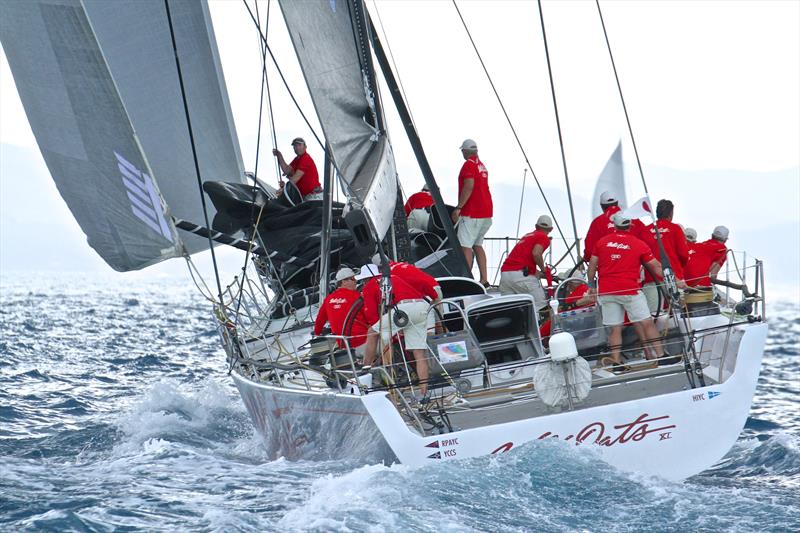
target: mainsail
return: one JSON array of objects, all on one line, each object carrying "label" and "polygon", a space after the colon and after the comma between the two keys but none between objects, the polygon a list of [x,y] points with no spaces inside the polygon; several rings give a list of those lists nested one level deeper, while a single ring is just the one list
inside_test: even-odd
[{"label": "mainsail", "polygon": [[392,151],[383,125],[368,40],[363,4],[358,0],[314,0],[310,1],[282,1],[280,5],[333,159],[355,207],[366,211],[379,238],[383,237],[391,224],[397,191],[396,173]]},{"label": "mainsail", "polygon": [[[36,0],[21,2],[3,0],[0,35],[24,107],[47,166],[61,194],[95,250],[112,268],[122,271],[138,269],[187,252],[191,253],[207,247],[207,241],[176,230],[171,221],[171,215],[200,223],[204,220],[164,2],[153,0],[114,2],[66,0]],[[171,0],[170,5],[198,154],[202,180],[243,181],[241,160],[206,3]]]},{"label": "mainsail", "polygon": [[604,191],[608,191],[616,195],[620,208],[624,209],[627,205],[625,189],[625,180],[624,169],[622,159],[622,147],[620,141],[602,171],[597,180],[591,206],[593,219],[603,213],[600,206],[600,196]]}]

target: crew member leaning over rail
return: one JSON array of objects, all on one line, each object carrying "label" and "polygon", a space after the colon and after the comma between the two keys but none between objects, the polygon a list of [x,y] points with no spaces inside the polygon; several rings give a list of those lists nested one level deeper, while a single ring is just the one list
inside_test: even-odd
[{"label": "crew member leaning over rail", "polygon": [[712,284],[726,259],[727,253],[727,248],[725,244],[728,239],[729,231],[725,226],[717,226],[713,231],[710,239],[700,243],[695,243],[689,251],[689,260],[686,265],[685,274],[687,283],[690,287],[710,289]]},{"label": "crew member leaning over rail", "polygon": [[428,226],[430,215],[429,208],[434,205],[434,201],[426,183],[420,191],[411,195],[405,203],[404,208],[409,231],[414,232],[420,231],[424,232],[428,230]]},{"label": "crew member leaning over rail", "polygon": [[404,326],[395,325],[393,319],[396,313],[391,309],[380,317],[381,290],[380,283],[380,268],[374,264],[368,264],[362,267],[357,279],[368,279],[362,291],[365,315],[371,326],[368,336],[365,350],[364,365],[372,365],[376,356],[379,333],[385,346],[390,346],[392,334],[403,333],[406,350],[412,351],[416,364],[416,371],[420,381],[419,389],[424,399],[427,399],[427,383],[429,376],[427,357],[427,323],[429,306],[439,301],[441,293],[437,280],[412,265],[400,262],[391,264],[390,273],[392,292],[391,305],[408,316],[408,323]]},{"label": "crew member leaning over rail", "polygon": [[[660,263],[655,259],[649,247],[630,233],[631,219],[618,212],[611,216],[615,231],[599,240],[592,252],[587,274],[591,294],[598,293],[604,325],[609,327],[608,341],[611,355],[601,359],[600,364],[609,367],[615,372],[627,370],[621,359],[622,330],[625,311],[630,318],[631,322],[638,323],[636,330],[644,346],[647,360],[663,357],[663,347],[660,342],[658,333],[649,311],[639,280],[641,266],[645,265],[653,270],[658,277],[663,275]],[[599,279],[599,290],[595,278],[596,273]]]},{"label": "crew member leaning over rail", "polygon": [[550,245],[551,240],[548,235],[553,229],[552,219],[547,215],[542,215],[538,218],[534,231],[523,236],[510,252],[501,267],[499,287],[501,294],[531,294],[534,298],[536,309],[539,310],[547,305],[547,299],[540,280],[546,271],[543,255]]},{"label": "crew member leaning over rail", "polygon": [[[337,335],[348,336],[350,348],[363,357],[364,348],[367,338],[368,322],[364,314],[363,307],[358,310],[351,323],[349,331],[344,330],[349,325],[345,323],[352,308],[361,297],[358,290],[354,270],[343,266],[336,274],[337,289],[327,296],[320,307],[314,326],[314,335],[320,335],[325,324],[329,322],[332,334]],[[338,341],[340,346],[344,348],[344,342]]]}]

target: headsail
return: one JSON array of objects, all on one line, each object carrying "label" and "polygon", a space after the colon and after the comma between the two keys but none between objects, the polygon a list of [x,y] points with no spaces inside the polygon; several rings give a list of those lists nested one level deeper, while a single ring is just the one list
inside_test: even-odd
[{"label": "headsail", "polygon": [[3,15],[0,19],[0,37],[24,107],[43,156],[59,191],[86,235],[89,243],[112,268],[122,271],[137,269],[180,254],[182,245],[163,203],[83,6],[77,1],[49,1],[25,2],[5,1],[2,6]]},{"label": "headsail", "polygon": [[608,191],[616,195],[619,202],[619,206],[623,209],[627,206],[625,187],[625,178],[622,157],[622,146],[620,141],[602,171],[597,180],[591,206],[593,219],[603,213],[600,206],[600,196],[604,191]]},{"label": "headsail", "polygon": [[385,134],[372,66],[363,5],[359,0],[314,0],[300,2],[283,0],[281,7],[285,19],[327,142],[338,170],[348,189],[348,197],[367,212],[378,237],[382,239],[391,223],[397,191],[395,164],[391,147]]}]

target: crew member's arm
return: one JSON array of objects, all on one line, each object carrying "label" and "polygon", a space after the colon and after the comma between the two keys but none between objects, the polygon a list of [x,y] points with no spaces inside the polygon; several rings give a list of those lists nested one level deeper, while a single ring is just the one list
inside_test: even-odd
[{"label": "crew member's arm", "polygon": [[466,203],[469,199],[473,191],[474,187],[474,178],[464,178],[463,184],[461,192],[459,196],[458,203],[456,207],[453,211],[451,217],[453,222],[455,223],[461,215],[461,210]]},{"label": "crew member's arm", "polygon": [[595,277],[597,272],[598,260],[598,256],[591,256],[587,272],[587,278],[589,289],[587,295],[594,297],[597,291],[597,283]]},{"label": "crew member's arm", "polygon": [[663,272],[661,263],[657,259],[653,258],[645,263],[645,267],[653,274],[655,274],[655,277],[659,279],[663,278]]},{"label": "crew member's arm", "polygon": [[533,246],[532,254],[533,260],[537,267],[536,277],[541,278],[545,274],[546,270],[543,259],[544,248],[541,244],[537,244]]},{"label": "crew member's arm", "polygon": [[325,305],[327,302],[327,298],[320,307],[315,321],[314,329],[313,333],[315,336],[320,334],[324,326],[327,321],[327,306]]},{"label": "crew member's arm", "polygon": [[717,276],[720,270],[722,265],[721,264],[717,262],[713,262],[709,270],[709,277],[712,282],[712,283],[717,281]]},{"label": "crew member's arm", "polygon": [[280,167],[282,171],[286,176],[291,178],[292,172],[291,168],[286,162],[281,152],[277,149],[273,149],[273,154],[277,159]]}]

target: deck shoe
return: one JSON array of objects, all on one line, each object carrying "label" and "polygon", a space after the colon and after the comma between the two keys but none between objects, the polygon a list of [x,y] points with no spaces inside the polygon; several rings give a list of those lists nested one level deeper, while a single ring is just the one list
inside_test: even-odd
[{"label": "deck shoe", "polygon": [[617,362],[612,358],[607,356],[600,359],[599,366],[604,368],[616,374],[619,374],[627,372],[631,370],[629,366],[621,362]]},{"label": "deck shoe", "polygon": [[667,357],[663,356],[657,360],[659,366],[665,366],[672,365],[678,363],[682,361],[682,356],[678,355],[677,356]]}]

